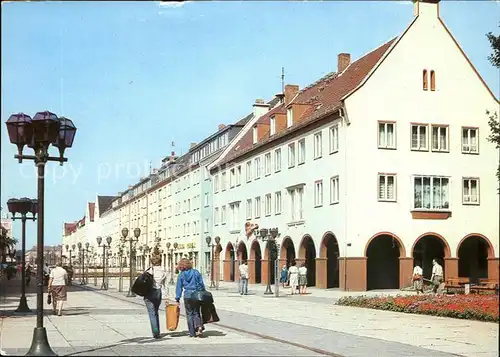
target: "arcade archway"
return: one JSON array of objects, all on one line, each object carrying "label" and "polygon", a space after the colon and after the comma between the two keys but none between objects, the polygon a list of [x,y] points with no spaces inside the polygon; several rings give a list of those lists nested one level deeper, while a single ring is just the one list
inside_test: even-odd
[{"label": "arcade archway", "polygon": [[302,238],[302,241],[299,248],[299,259],[304,259],[305,265],[307,268],[307,286],[316,286],[316,250],[314,242],[311,236],[307,235]]},{"label": "arcade archway", "polygon": [[400,285],[400,265],[399,258],[405,256],[405,252],[403,244],[395,235],[384,233],[380,233],[371,238],[367,245],[365,252],[367,259],[367,290],[384,289],[399,289]]}]

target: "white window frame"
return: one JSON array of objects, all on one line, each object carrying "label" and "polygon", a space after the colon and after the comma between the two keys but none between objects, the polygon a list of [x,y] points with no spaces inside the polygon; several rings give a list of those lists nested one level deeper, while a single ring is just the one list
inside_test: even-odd
[{"label": "white window frame", "polygon": [[288,168],[292,168],[295,167],[296,156],[295,153],[295,143],[290,143],[288,146]]},{"label": "white window frame", "polygon": [[224,225],[227,223],[227,212],[226,205],[223,205],[221,208],[221,224]]},{"label": "white window frame", "polygon": [[[462,203],[465,205],[480,205],[480,181],[479,177],[463,177],[462,180]],[[471,194],[471,189],[472,181],[476,181],[476,195]],[[469,192],[469,194],[466,194],[466,188]]]},{"label": "white window frame", "polygon": [[254,214],[256,219],[259,218],[260,218],[261,214],[261,198],[262,197],[258,196],[254,198]]},{"label": "white window frame", "polygon": [[282,210],[282,198],[281,191],[277,191],[276,193],[275,191],[275,215],[277,215],[281,214]]},{"label": "white window frame", "polygon": [[256,180],[261,178],[261,168],[260,157],[258,157],[254,159],[254,179]]},{"label": "white window frame", "polygon": [[330,204],[338,204],[339,202],[340,189],[339,188],[339,176],[337,175],[330,178],[329,186],[330,190]]},{"label": "white window frame", "polygon": [[[444,125],[432,124],[430,129],[431,133],[431,151],[436,152],[449,152],[449,141],[450,143],[449,134],[449,127],[448,125]],[[437,130],[437,136],[438,134],[437,143],[437,148],[434,148],[434,132],[436,128]],[[440,139],[440,137],[443,130],[445,134],[445,147],[442,147],[442,143]]]},{"label": "white window frame", "polygon": [[[377,131],[378,135],[377,136],[378,148],[381,149],[396,149],[397,145],[396,138],[396,128],[397,130],[396,122],[392,121],[378,121]],[[388,129],[391,125],[392,127],[392,132],[393,134],[392,143],[388,143]],[[383,141],[382,143],[381,136],[383,137]]]},{"label": "white window frame", "polygon": [[239,165],[236,169],[236,186],[240,186],[241,184],[241,176],[242,172],[241,165]]},{"label": "white window frame", "polygon": [[288,107],[290,108],[287,108],[287,128],[290,128],[293,124],[293,114],[292,107]]},{"label": "white window frame", "polygon": [[265,176],[269,176],[271,173],[272,162],[271,161],[271,153],[269,152],[264,155],[264,158]]},{"label": "white window frame", "polygon": [[[379,173],[377,177],[377,197],[379,202],[397,202],[397,175],[393,173]],[[391,177],[393,181],[393,198],[389,197],[389,188],[388,183]],[[384,193],[381,192],[381,182],[382,178],[384,181]]]},{"label": "white window frame", "polygon": [[339,125],[338,124],[331,126],[329,129],[329,147],[330,155],[339,151]]},{"label": "white window frame", "polygon": [[246,178],[247,182],[251,182],[252,180],[252,161],[250,160],[246,162]]},{"label": "white window frame", "polygon": [[239,219],[240,215],[239,211],[240,203],[238,202],[234,202],[229,205],[230,207],[231,218],[230,219],[230,226],[232,230],[235,230],[239,228]]},{"label": "white window frame", "polygon": [[[447,176],[433,175],[412,175],[412,210],[417,211],[440,211],[449,212],[451,211],[450,194],[452,192],[451,187],[451,178]],[[447,203],[447,207],[437,208],[435,202],[434,203],[435,198],[433,195],[433,191],[435,180],[441,180],[440,183],[442,186],[442,180],[447,180],[448,184],[447,195],[448,199]],[[423,206],[424,187],[424,179],[430,179],[429,189],[429,193],[430,207],[416,207],[416,201],[415,197],[416,193],[416,180],[421,178],[422,186],[421,193],[422,197],[421,200]]]},{"label": "white window frame", "polygon": [[257,126],[255,126],[252,128],[252,132],[253,144],[256,144],[258,140],[258,130]]},{"label": "white window frame", "polygon": [[265,195],[265,216],[270,216],[272,213],[272,197],[270,193]]},{"label": "white window frame", "polygon": [[281,170],[281,159],[282,157],[281,152],[282,154],[281,148],[279,148],[274,151],[275,155],[274,165],[275,171],[276,172],[280,172]]},{"label": "white window frame", "polygon": [[220,224],[220,212],[219,207],[216,207],[214,210],[214,225],[216,226]]},{"label": "white window frame", "polygon": [[252,211],[253,213],[253,203],[251,198],[250,198],[246,200],[246,219],[249,220],[253,218]]},{"label": "white window frame", "polygon": [[272,136],[276,134],[276,120],[275,116],[272,116],[270,119],[270,136]]},{"label": "white window frame", "polygon": [[302,139],[298,141],[298,165],[304,164],[306,160],[306,145],[305,138],[302,138]]},{"label": "white window frame", "polygon": [[230,169],[230,188],[234,188],[235,186],[236,177],[234,176],[236,176],[235,172],[235,168],[231,168],[233,169]]},{"label": "white window frame", "polygon": [[288,191],[290,198],[290,204],[289,206],[291,210],[291,222],[299,222],[304,220],[303,202],[304,188],[302,185],[301,187],[297,187]]},{"label": "white window frame", "polygon": [[216,174],[214,178],[214,193],[218,193],[220,188],[220,178],[219,174]]},{"label": "white window frame", "polygon": [[[479,128],[475,127],[462,127],[461,134],[461,139],[462,153],[467,154],[479,154]],[[476,139],[475,150],[472,150],[473,146],[471,143],[471,132],[475,132],[476,136]],[[464,132],[468,133],[467,134],[467,139],[465,144],[464,142]]]},{"label": "white window frame", "polygon": [[227,172],[223,172],[221,175],[221,191],[225,191],[227,188]]},{"label": "white window frame", "polygon": [[[424,124],[412,123],[410,127],[411,128],[410,133],[410,142],[411,150],[416,151],[429,151],[429,126],[428,124]],[[413,128],[416,127],[417,129],[417,141],[416,146],[414,146],[413,141]],[[421,129],[424,128],[425,130],[425,139],[423,143],[421,142],[420,137],[420,129]],[[425,146],[421,145],[425,143]]]},{"label": "white window frame", "polygon": [[313,137],[314,145],[314,159],[318,159],[322,157],[322,146],[323,148],[322,139],[322,131],[315,133]]},{"label": "white window frame", "polygon": [[314,184],[314,206],[315,208],[324,206],[323,205],[323,180],[316,180]]},{"label": "white window frame", "polygon": [[205,192],[204,197],[204,207],[208,207],[209,205],[209,197],[208,192]]}]

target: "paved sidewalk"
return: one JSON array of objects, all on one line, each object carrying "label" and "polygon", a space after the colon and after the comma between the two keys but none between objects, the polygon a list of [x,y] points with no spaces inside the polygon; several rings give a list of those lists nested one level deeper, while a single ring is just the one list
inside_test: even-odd
[{"label": "paved sidewalk", "polygon": [[[186,321],[181,317],[178,330],[174,332],[163,333],[161,340],[152,339],[148,317],[144,304],[134,304],[91,291],[73,287],[68,294],[68,301],[62,316],[55,316],[46,310],[45,324],[51,346],[58,355],[101,355],[105,356],[126,355],[146,356],[157,355],[178,356],[195,355],[246,355],[267,356],[279,351],[285,355],[296,356],[312,356],[319,355],[311,351],[237,332],[208,324],[204,339],[190,338],[186,332]],[[11,295],[16,285],[11,281],[7,287],[2,285],[0,336],[0,348],[9,355],[24,355],[29,348],[36,319],[34,314],[17,314],[13,313],[18,303],[18,297]],[[31,291],[28,295],[28,305],[33,308],[36,304],[36,296]],[[160,320],[161,330],[165,331],[165,314],[161,312]]]},{"label": "paved sidewalk", "polygon": [[[333,305],[341,292],[323,291],[323,296],[312,296],[320,293],[319,289],[310,289],[311,295],[303,296],[289,296],[289,289],[280,289],[284,294],[278,298],[262,294],[265,287],[251,285],[248,297],[237,294],[237,285],[233,283],[221,283],[218,291],[212,290],[222,321],[232,320],[237,325],[244,321],[247,329],[251,320],[259,321],[254,323],[276,337],[282,332],[280,338],[291,340],[305,339],[301,343],[349,356],[358,354],[347,347],[352,344],[366,353],[371,348],[389,348],[385,356],[391,355],[391,351],[399,351],[399,356],[411,355],[405,353],[422,353],[426,350],[436,357],[438,352],[474,357],[498,357],[499,325],[492,323],[385,311]],[[329,332],[327,340],[332,342],[311,340],[311,336],[323,335],[323,331]],[[300,336],[290,330],[290,326],[301,326],[302,330],[312,329]],[[352,295],[376,295],[382,292],[365,292]],[[409,292],[387,291],[383,294],[395,295]],[[346,346],[342,347],[338,346],[339,340],[345,341]],[[169,293],[173,294],[174,286],[169,286]],[[284,332],[278,328],[278,323],[282,324]],[[328,293],[333,293],[331,298],[327,297]],[[373,338],[379,343],[373,343]],[[313,300],[317,298],[320,302]]]}]

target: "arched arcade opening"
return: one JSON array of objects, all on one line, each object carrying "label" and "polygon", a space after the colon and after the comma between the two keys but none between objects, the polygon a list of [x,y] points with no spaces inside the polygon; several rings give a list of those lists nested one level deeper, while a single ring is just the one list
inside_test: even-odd
[{"label": "arched arcade opening", "polygon": [[338,242],[336,238],[332,233],[327,233],[323,238],[320,248],[320,258],[326,258],[326,275],[325,288],[339,288],[339,258],[340,254],[339,249]]},{"label": "arched arcade opening", "polygon": [[254,272],[250,271],[250,278],[252,278],[252,272],[256,284],[260,284],[262,281],[262,255],[260,245],[258,241],[254,240],[251,246],[250,253],[250,259],[254,261]]},{"label": "arched arcade opening", "polygon": [[479,279],[484,278],[488,278],[488,258],[494,256],[492,245],[485,237],[478,235],[468,235],[459,243],[457,251],[458,263],[458,273],[459,277],[467,277],[470,279],[470,283],[479,283]]},{"label": "arched arcade opening", "polygon": [[289,237],[285,237],[282,242],[280,250],[280,261],[283,262],[289,267],[291,263],[295,258],[295,248],[292,239]]},{"label": "arched arcade opening", "polygon": [[229,274],[228,275],[227,279],[225,276],[225,280],[228,281],[234,282],[235,280],[235,260],[236,260],[234,248],[232,243],[229,242],[226,247],[225,260],[226,267],[224,270],[225,274]]},{"label": "arched arcade opening", "polygon": [[399,258],[405,255],[403,245],[397,237],[391,234],[382,233],[371,238],[366,248],[365,255],[367,258],[366,270],[367,268],[367,290],[384,289],[399,289],[400,285],[400,265]]},{"label": "arched arcade opening", "polygon": [[443,274],[446,275],[444,261],[446,257],[450,257],[450,252],[449,245],[443,237],[435,233],[426,233],[418,238],[415,242],[412,251],[412,256],[414,260],[414,265],[420,265],[423,270],[423,277],[430,280],[432,273],[432,260],[436,259],[443,268]]},{"label": "arched arcade opening", "polygon": [[307,235],[303,237],[301,244],[299,248],[299,260],[304,260],[305,264],[307,268],[307,286],[316,286],[316,250],[314,242],[311,236]]}]

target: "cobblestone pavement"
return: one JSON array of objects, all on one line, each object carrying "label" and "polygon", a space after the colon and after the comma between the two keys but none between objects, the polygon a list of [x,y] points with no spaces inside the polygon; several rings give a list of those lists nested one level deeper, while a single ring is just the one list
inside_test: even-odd
[{"label": "cobblestone pavement", "polygon": [[[186,334],[185,320],[182,316],[178,331],[167,333],[160,341],[150,338],[149,321],[141,298],[127,298],[113,288],[113,282],[109,291],[99,291],[91,284],[83,290],[76,286],[69,294],[67,312],[61,317],[47,315],[45,319],[51,345],[61,355],[275,355],[308,356],[321,355],[353,357],[362,356],[470,356],[497,357],[498,328],[496,324],[388,312],[328,305],[328,296],[317,296],[318,301],[300,299],[314,297],[271,297],[262,295],[259,287],[253,288],[253,295],[238,296],[235,284],[224,283],[218,291],[213,291],[221,322],[207,325],[207,339],[191,339]],[[35,321],[34,316],[13,316],[12,311],[17,305],[17,299],[8,296],[1,301],[5,306],[1,326],[0,347],[9,354],[23,354],[29,346]],[[35,307],[34,295],[29,295],[29,306]],[[165,317],[163,311],[160,319],[164,331]]]}]

